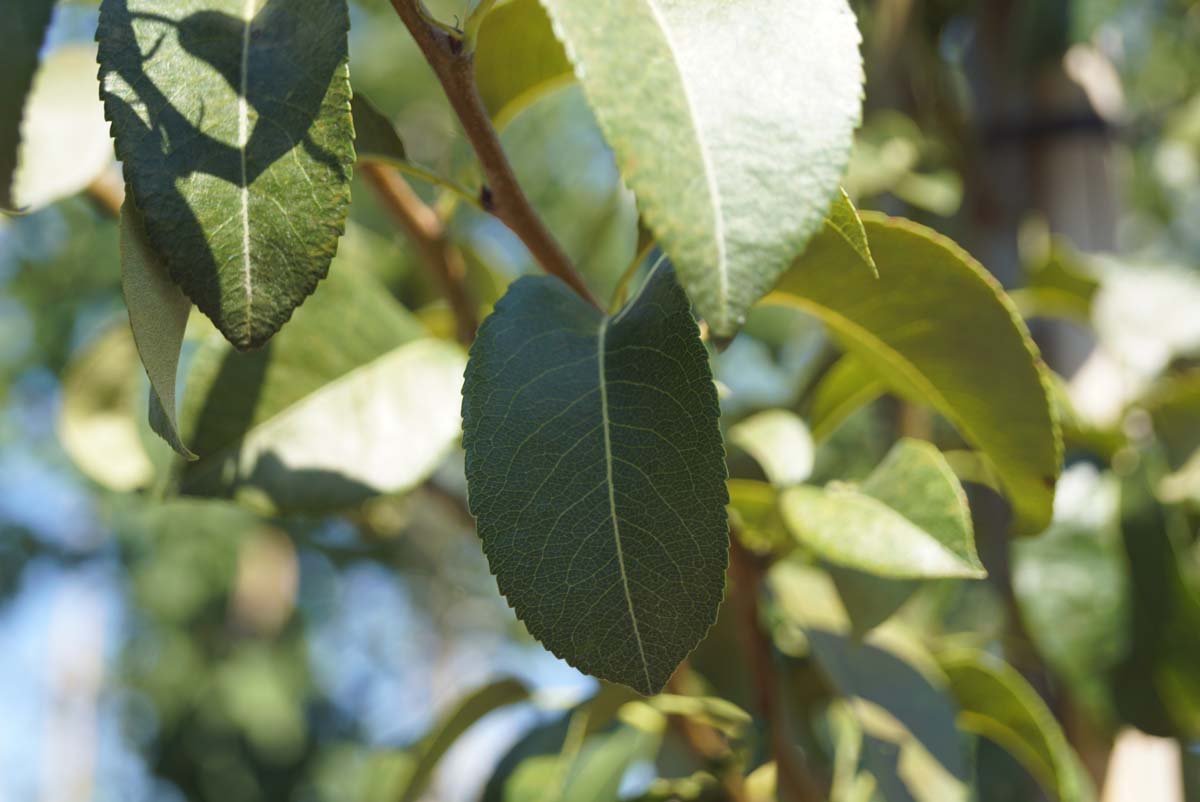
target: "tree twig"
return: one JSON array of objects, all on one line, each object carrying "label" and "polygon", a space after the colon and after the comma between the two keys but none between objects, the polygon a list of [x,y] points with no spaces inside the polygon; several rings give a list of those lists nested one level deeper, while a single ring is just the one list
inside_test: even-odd
[{"label": "tree twig", "polygon": [[420,0],[390,0],[393,6],[438,78],[477,156],[486,179],[493,213],[517,235],[543,269],[566,283],[582,297],[599,309],[603,308],[588,288],[561,247],[539,217],[521,188],[478,92],[474,77],[474,61],[470,50],[461,39],[449,35],[439,27],[429,23]]},{"label": "tree twig", "polygon": [[759,711],[767,724],[776,764],[778,797],[791,802],[820,802],[823,798],[814,779],[797,757],[795,749],[787,733],[786,724],[778,695],[778,685],[771,642],[762,628],[759,609],[759,593],[765,570],[764,562],[740,545],[736,532],[731,531],[730,546],[731,601],[736,605],[743,655],[749,666]]},{"label": "tree twig", "polygon": [[458,340],[466,346],[472,342],[479,324],[477,308],[465,284],[465,267],[461,254],[450,242],[442,222],[434,211],[426,205],[395,169],[376,163],[365,163],[359,166],[360,172],[376,192],[386,208],[405,231],[437,279],[454,315]]}]

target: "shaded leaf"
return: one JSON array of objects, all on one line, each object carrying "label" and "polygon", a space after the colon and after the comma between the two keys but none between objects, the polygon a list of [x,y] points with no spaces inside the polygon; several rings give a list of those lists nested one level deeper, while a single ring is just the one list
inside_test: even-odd
[{"label": "shaded leaf", "polygon": [[[636,194],[642,215],[677,268],[682,283],[716,336],[731,336],[739,329],[749,308],[768,290],[822,224],[849,158],[853,130],[860,118],[863,75],[857,51],[860,35],[845,0],[826,0],[799,8],[789,0],[752,0],[735,4],[716,0],[607,0],[588,4],[567,0],[543,0],[626,181]],[[770,42],[787,42],[786,47],[764,46]]]},{"label": "shaded leaf", "polygon": [[152,429],[185,459],[196,460],[196,456],[186,448],[179,435],[176,411],[176,385],[178,364],[191,303],[177,286],[172,283],[161,260],[146,240],[140,213],[127,201],[121,211],[121,241],[122,289],[128,311],[135,344],[151,385],[149,404],[149,418]]},{"label": "shaded leaf", "polygon": [[650,694],[658,691],[712,624],[723,592],[727,550],[725,469],[718,425],[718,407],[707,356],[686,299],[667,268],[658,267],[627,307],[606,318],[553,277],[526,277],[515,282],[483,326],[472,349],[463,392],[464,441],[470,502],[490,565],[501,590],[528,628],[547,648],[580,669]]},{"label": "shaded leaf", "polygon": [[731,528],[739,538],[742,545],[754,552],[762,554],[782,553],[794,549],[794,541],[785,528],[778,507],[778,490],[768,483],[745,479],[730,479],[727,483],[730,500],[729,510]]},{"label": "shaded leaf", "polygon": [[265,344],[325,276],[345,223],[354,153],[347,60],[348,11],[345,0],[199,0],[166,6],[155,0],[103,0],[98,34],[104,106],[136,205],[144,212],[149,240],[165,259],[172,278],[235,346],[245,349]]},{"label": "shaded leaf", "polygon": [[975,551],[973,528],[964,492],[939,451],[928,443],[905,439],[897,444],[860,488],[835,483],[823,489],[805,486],[788,489],[781,496],[782,517],[793,534],[816,554],[832,563],[891,578],[981,577],[986,575]]},{"label": "shaded leaf", "polygon": [[352,101],[352,113],[355,132],[355,146],[357,158],[363,160],[404,161],[407,157],[404,145],[394,125],[365,95],[355,92]]},{"label": "shaded leaf", "polygon": [[496,6],[487,14],[479,31],[475,55],[475,76],[481,99],[498,128],[502,129],[524,108],[545,94],[574,80],[573,69],[561,45],[555,36],[546,13],[537,0],[512,0]]},{"label": "shaded leaf", "polygon": [[39,53],[52,16],[55,0],[28,0],[10,6],[4,13],[5,21],[0,36],[0,209],[13,210],[19,207],[12,190],[17,167],[24,109],[37,71]]},{"label": "shaded leaf", "polygon": [[814,439],[819,442],[827,438],[852,414],[878,398],[887,391],[886,385],[869,365],[851,353],[841,357],[821,379],[813,392],[809,420]]},{"label": "shaded leaf", "polygon": [[814,461],[814,443],[808,429],[800,418],[787,410],[775,409],[756,414],[731,427],[729,431],[729,440],[752,456],[762,468],[768,479],[776,486],[786,486],[801,483],[811,475]]},{"label": "shaded leaf", "polygon": [[878,279],[855,267],[858,257],[842,237],[822,232],[765,301],[801,309],[822,319],[838,335],[846,347],[903,395],[922,398],[944,415],[993,463],[1016,513],[1020,531],[1037,533],[1050,522],[1054,486],[1061,464],[1060,437],[1039,358],[1027,330],[995,281],[977,262],[950,241],[921,226],[872,214],[862,215],[879,271]]},{"label": "shaded leaf", "polygon": [[1015,669],[994,656],[974,649],[957,647],[937,653],[938,663],[949,679],[951,690],[960,708],[959,723],[965,729],[993,740],[1007,750],[1060,802],[1084,802],[1095,798],[1094,789],[1053,715],[1036,692]]},{"label": "shaded leaf", "polygon": [[920,581],[890,579],[831,564],[827,570],[836,587],[849,618],[852,634],[862,635],[886,621],[904,605],[921,586]]},{"label": "shaded leaf", "polygon": [[291,325],[265,349],[247,354],[234,351],[219,338],[210,336],[191,359],[180,425],[186,441],[201,458],[183,473],[183,490],[189,493],[260,498],[275,509],[317,512],[341,508],[375,494],[406,491],[427,477],[458,440],[460,426],[456,408],[464,359],[457,346],[430,338],[373,277],[341,258],[320,294],[298,312]]}]

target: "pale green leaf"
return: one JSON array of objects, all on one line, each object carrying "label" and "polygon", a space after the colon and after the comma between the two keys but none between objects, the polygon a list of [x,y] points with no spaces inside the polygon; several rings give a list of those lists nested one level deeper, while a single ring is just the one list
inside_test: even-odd
[{"label": "pale green leaf", "polygon": [[731,529],[745,547],[757,553],[765,554],[780,553],[792,550],[796,543],[784,526],[778,507],[778,490],[766,482],[744,479],[730,479],[727,483],[730,500],[729,509]]},{"label": "pale green leaf", "polygon": [[752,456],[762,468],[768,479],[776,486],[787,486],[801,483],[812,474],[815,450],[812,437],[802,420],[793,413],[782,409],[759,412],[731,427],[729,431],[729,440]]},{"label": "pale green leaf", "polygon": [[651,698],[648,702],[654,709],[663,714],[686,717],[719,731],[730,737],[739,737],[752,722],[752,717],[734,703],[719,697],[686,696],[670,694],[660,694]]},{"label": "pale green leaf", "polygon": [[845,190],[840,187],[825,221],[826,227],[841,236],[859,257],[863,265],[873,274],[878,276],[878,269],[872,255],[864,226],[857,210]]},{"label": "pale green leaf", "polygon": [[345,0],[191,0],[167,4],[152,0],[103,0],[99,28],[102,97],[133,197],[145,216],[149,240],[164,257],[172,278],[233,344],[244,350],[265,344],[326,274],[345,222],[354,152],[347,60],[348,11]]},{"label": "pale green leaf", "polygon": [[823,489],[805,486],[792,488],[781,494],[783,519],[795,536],[819,556],[834,564],[893,578],[983,577],[985,572],[975,552],[973,529],[964,492],[941,454],[930,444],[907,439],[897,444],[884,461],[859,488],[836,483]]},{"label": "pale green leaf", "polygon": [[21,127],[21,140],[12,191],[12,203],[24,210],[34,210],[84,190],[113,163],[113,151],[101,105],[96,95],[95,72],[95,46],[77,43],[59,48],[48,55],[37,72],[25,106]]},{"label": "pale green leaf", "polygon": [[503,790],[503,802],[543,802],[548,799],[564,802],[617,802],[625,772],[635,761],[652,759],[656,753],[662,734],[623,724],[613,730],[588,737],[576,752],[565,750],[563,754],[532,757],[522,762],[508,779]]},{"label": "pale green leaf", "polygon": [[853,130],[860,119],[863,75],[857,48],[860,36],[846,0],[816,0],[798,6],[793,0],[597,0],[543,0],[625,179],[637,196],[641,212],[679,272],[681,282],[715,334],[729,337],[739,329],[748,310],[774,283],[822,224],[849,158]]},{"label": "pale green leaf", "polygon": [[945,416],[991,461],[1016,512],[1019,531],[1040,532],[1051,520],[1054,483],[1061,467],[1061,440],[1040,358],[1026,328],[996,282],[977,262],[950,241],[915,223],[864,213],[863,221],[879,271],[878,279],[856,266],[860,258],[840,235],[819,234],[766,302],[800,309],[819,317],[837,334],[847,349],[884,379],[890,387],[905,396],[922,398]]},{"label": "pale green leaf", "polygon": [[820,380],[812,394],[811,406],[808,417],[814,439],[819,442],[826,440],[853,413],[882,396],[886,391],[886,385],[869,365],[851,353],[841,357]]},{"label": "pale green leaf", "polygon": [[384,287],[352,263],[339,259],[321,292],[297,312],[295,319],[267,348],[248,354],[236,352],[211,335],[192,358],[181,416],[181,430],[189,446],[202,458],[183,473],[183,490],[198,494],[263,496],[273,509],[320,511],[351,505],[373,494],[406,491],[426,478],[459,439],[460,425],[457,410],[464,358],[457,346],[428,338],[418,324],[390,297]]},{"label": "pale green leaf", "polygon": [[139,211],[127,201],[121,212],[121,243],[122,289],[128,311],[134,340],[151,385],[149,408],[150,425],[175,451],[189,461],[197,457],[185,447],[179,435],[176,408],[176,388],[177,370],[191,303],[177,286],[172,283],[161,260],[146,240]]},{"label": "pale green leaf", "polygon": [[1036,692],[1016,670],[993,655],[967,648],[958,647],[937,653],[938,663],[949,679],[951,690],[960,708],[959,723],[965,729],[994,741],[1016,757],[1058,802],[1086,802],[1095,798],[1094,789],[1052,713]]},{"label": "pale green leaf", "polygon": [[654,270],[638,295],[615,316],[604,317],[554,277],[526,277],[515,282],[483,326],[472,349],[463,392],[464,441],[470,502],[489,562],[501,590],[532,633],[553,652],[583,670],[649,694],[657,692],[712,625],[723,593],[728,544],[724,455],[718,428],[718,407],[707,356],[686,299],[667,267]]},{"label": "pale green leaf", "polygon": [[498,128],[502,129],[524,108],[545,94],[572,81],[574,73],[561,44],[555,37],[546,13],[537,0],[511,0],[495,7],[488,13],[479,31],[475,56],[475,76],[481,99]]},{"label": "pale green leaf", "polygon": [[17,166],[24,109],[37,70],[39,53],[52,16],[55,0],[25,0],[11,5],[4,13],[4,24],[0,34],[0,209],[13,210],[19,207],[11,190]]},{"label": "pale green leaf", "polygon": [[404,145],[394,125],[366,96],[356,92],[352,100],[352,111],[355,133],[355,146],[357,158],[364,160],[403,161],[407,159]]}]

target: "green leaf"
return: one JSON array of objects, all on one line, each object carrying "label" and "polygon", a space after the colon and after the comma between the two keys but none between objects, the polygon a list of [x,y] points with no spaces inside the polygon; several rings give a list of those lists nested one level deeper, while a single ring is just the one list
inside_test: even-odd
[{"label": "green leaf", "polygon": [[475,76],[480,95],[497,128],[502,129],[525,107],[547,93],[574,80],[574,72],[562,46],[556,38],[545,12],[537,0],[512,0],[495,7],[487,15],[479,32],[475,57]]},{"label": "green leaf", "polygon": [[1006,749],[1060,802],[1084,802],[1095,798],[1094,789],[1051,712],[1034,690],[1016,670],[995,656],[973,649],[957,647],[937,653],[938,663],[949,679],[951,690],[960,707],[959,724],[963,728],[994,741]]},{"label": "green leaf", "polygon": [[911,222],[864,213],[863,220],[879,271],[879,279],[856,267],[859,257],[842,237],[827,233],[819,234],[765,302],[801,309],[820,318],[838,335],[845,347],[903,395],[924,399],[947,418],[990,459],[1006,489],[1022,532],[1041,532],[1051,519],[1054,483],[1061,467],[1061,441],[1040,359],[1027,330],[996,281],[964,251],[942,236]]},{"label": "green leaf", "polygon": [[521,683],[512,679],[504,679],[489,684],[474,691],[463,699],[436,724],[415,749],[415,758],[412,772],[395,798],[402,802],[414,802],[423,795],[441,759],[465,731],[487,715],[500,708],[528,700],[529,690]]},{"label": "green leaf", "polygon": [[189,465],[183,475],[183,491],[203,495],[236,495],[251,500],[263,496],[271,509],[317,512],[339,509],[375,494],[407,491],[428,476],[458,440],[460,429],[457,407],[464,358],[458,347],[429,337],[376,280],[353,264],[340,258],[320,294],[298,311],[291,325],[262,350],[248,354],[236,352],[218,337],[210,336],[192,358],[181,416],[181,432],[201,460]]},{"label": "green leaf", "polygon": [[183,443],[178,432],[175,391],[179,358],[191,306],[190,302],[170,279],[161,260],[146,240],[140,212],[127,201],[121,211],[121,241],[122,287],[135,343],[151,384],[149,414],[151,427],[179,454],[188,460],[198,459]]},{"label": "green leaf", "polygon": [[839,188],[825,222],[826,227],[841,236],[859,257],[862,263],[877,277],[878,269],[870,249],[864,225],[856,208],[844,189]]},{"label": "green leaf", "polygon": [[859,488],[836,483],[823,489],[804,486],[789,489],[780,496],[784,519],[794,536],[828,562],[891,578],[982,577],[986,575],[975,551],[973,530],[965,494],[943,456],[931,444],[903,439]]},{"label": "green leaf", "polygon": [[853,130],[860,120],[863,74],[857,48],[860,39],[853,15],[845,0],[828,0],[799,7],[789,0],[604,0],[587,4],[572,0],[543,0],[625,179],[637,196],[641,212],[679,272],[681,282],[715,334],[726,337],[737,333],[749,308],[770,288],[823,222],[848,161]]},{"label": "green leaf", "polygon": [[28,0],[11,5],[4,13],[5,22],[0,35],[0,209],[13,210],[18,207],[12,189],[18,162],[18,152],[21,142],[21,127],[24,109],[37,70],[39,52],[51,19],[55,0]]},{"label": "green leaf", "polygon": [[752,456],[762,468],[768,479],[776,486],[787,486],[801,483],[811,475],[814,461],[814,443],[808,429],[800,418],[787,410],[776,409],[762,412],[752,416],[731,427],[729,431],[729,440]]},{"label": "green leaf", "polygon": [[528,628],[547,648],[580,669],[647,694],[656,693],[714,622],[723,591],[728,544],[724,455],[718,427],[718,406],[707,355],[683,293],[660,262],[636,297],[614,316],[604,317],[554,277],[526,277],[515,282],[483,326],[472,349],[463,392],[464,441],[470,502],[489,562],[501,590]]},{"label": "green leaf", "polygon": [[719,731],[732,738],[740,737],[752,723],[752,717],[734,703],[719,697],[686,696],[670,694],[659,694],[649,699],[648,704],[660,713],[686,717]]},{"label": "green leaf", "polygon": [[[35,210],[82,191],[113,164],[113,151],[101,105],[95,94],[95,47],[86,43],[59,47],[48,55],[37,72],[25,103],[16,173],[13,179],[10,202],[0,202],[0,206],[19,206],[25,211]],[[0,185],[6,184],[7,177],[0,171]]]},{"label": "green leaf", "polygon": [[784,553],[794,549],[795,542],[784,526],[778,507],[778,490],[768,483],[745,479],[730,479],[727,484],[730,500],[729,511],[731,528],[739,538],[742,545],[757,553],[763,554]]},{"label": "green leaf", "polygon": [[404,145],[394,125],[366,96],[356,92],[352,100],[352,113],[355,132],[355,145],[357,158],[364,160],[403,161],[407,159]]},{"label": "green leaf", "polygon": [[813,438],[818,442],[826,440],[852,414],[883,395],[887,389],[886,385],[867,363],[850,353],[841,357],[822,378],[813,392],[809,417]]},{"label": "green leaf", "polygon": [[348,10],[344,0],[201,0],[166,5],[156,0],[103,0],[98,34],[104,107],[137,206],[144,212],[149,240],[164,257],[172,278],[235,346],[244,350],[265,344],[326,275],[345,222],[354,152],[347,60]]},{"label": "green leaf", "polygon": [[922,585],[919,580],[900,580],[890,579],[830,564],[827,568],[849,617],[852,632],[856,635],[862,635],[886,621],[904,605]]}]

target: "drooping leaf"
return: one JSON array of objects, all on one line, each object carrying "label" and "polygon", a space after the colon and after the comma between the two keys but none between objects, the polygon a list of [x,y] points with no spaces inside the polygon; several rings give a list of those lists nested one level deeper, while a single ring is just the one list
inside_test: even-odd
[{"label": "drooping leaf", "polygon": [[357,158],[363,160],[404,161],[407,157],[404,145],[394,125],[366,96],[356,92],[352,100],[352,111],[355,133],[355,146]]},{"label": "drooping leaf", "polygon": [[347,60],[348,11],[345,0],[195,0],[167,5],[153,0],[103,0],[99,28],[102,98],[133,197],[145,216],[148,239],[164,257],[172,278],[235,346],[245,349],[265,344],[325,276],[345,223],[354,153]]},{"label": "drooping leaf", "polygon": [[887,388],[877,373],[863,361],[852,354],[848,354],[841,357],[822,378],[813,392],[809,419],[814,439],[819,442],[828,438],[850,415],[883,395]]},{"label": "drooping leaf", "polygon": [[752,456],[762,468],[768,479],[776,486],[787,486],[801,483],[811,475],[814,461],[814,443],[808,429],[796,414],[782,409],[775,409],[758,413],[731,427],[729,431],[729,440]]},{"label": "drooping leaf", "polygon": [[717,400],[706,353],[686,299],[667,267],[658,267],[635,298],[614,316],[604,317],[553,277],[528,277],[516,281],[483,326],[472,349],[463,392],[464,441],[470,502],[489,562],[501,590],[532,633],[553,652],[582,670],[650,694],[657,692],[713,623],[723,591],[727,551],[725,468],[718,426]]},{"label": "drooping leaf", "polygon": [[429,338],[376,280],[352,262],[339,259],[321,293],[298,311],[292,324],[265,348],[249,354],[236,352],[218,337],[210,336],[192,357],[180,419],[185,442],[201,457],[183,473],[182,490],[192,494],[262,496],[272,509],[320,512],[356,503],[373,494],[406,491],[428,476],[459,438],[457,404],[464,358],[457,346]]},{"label": "drooping leaf", "polygon": [[537,0],[513,0],[497,5],[488,13],[479,31],[475,56],[475,76],[480,95],[497,128],[503,129],[519,111],[546,93],[573,80],[574,73],[561,44],[555,37],[546,13]]},{"label": "drooping leaf", "polygon": [[822,224],[849,158],[853,130],[860,120],[863,73],[857,51],[859,32],[845,0],[823,0],[799,6],[789,0],[606,0],[584,4],[572,0],[543,0],[625,179],[637,196],[643,216],[678,269],[682,283],[715,334],[729,337],[739,329],[749,308],[768,290]]},{"label": "drooping leaf", "polygon": [[1061,466],[1061,442],[1040,360],[1027,330],[997,284],[976,261],[950,241],[917,224],[865,213],[862,217],[879,271],[878,279],[855,267],[858,256],[842,237],[822,232],[765,302],[797,308],[819,317],[837,334],[846,347],[905,397],[922,398],[944,415],[992,462],[1007,491],[1021,532],[1041,532],[1051,519],[1054,483]]},{"label": "drooping leaf", "polygon": [[484,686],[469,694],[441,719],[415,749],[416,754],[412,772],[407,778],[395,798],[401,802],[414,802],[424,794],[442,757],[466,730],[492,712],[503,707],[525,701],[529,695],[528,689],[520,682],[512,679],[503,679]]},{"label": "drooping leaf", "polygon": [[30,0],[9,6],[5,11],[3,29],[0,33],[0,209],[13,210],[18,208],[12,189],[17,167],[24,108],[37,70],[39,53],[52,16],[55,0]]},{"label": "drooping leaf", "polygon": [[1078,758],[1073,752],[1052,713],[1036,692],[1016,670],[995,656],[969,648],[957,647],[937,653],[938,664],[948,677],[951,690],[960,708],[959,723],[964,729],[993,740],[1012,754],[1058,802],[1086,802],[1095,798],[1095,792]]},{"label": "drooping leaf", "polygon": [[794,535],[823,559],[839,565],[891,578],[981,577],[986,575],[975,551],[973,529],[965,494],[940,452],[931,444],[906,439],[897,444],[878,468],[860,487],[835,484],[822,489],[806,486],[790,488],[780,496],[784,520]]},{"label": "drooping leaf", "polygon": [[163,264],[146,239],[140,212],[127,201],[121,212],[121,241],[122,287],[135,343],[151,384],[149,404],[150,426],[179,454],[190,461],[197,457],[185,447],[179,435],[175,394],[178,363],[192,303],[170,279]]},{"label": "drooping leaf", "polygon": [[[113,152],[102,108],[95,91],[95,47],[84,44],[73,44],[57,48],[46,57],[34,77],[32,88],[27,97],[21,122],[21,138],[11,192],[11,203],[0,203],[0,206],[18,207],[26,211],[34,210],[82,191],[113,163]],[[6,182],[6,177],[0,177],[0,185]]]}]

